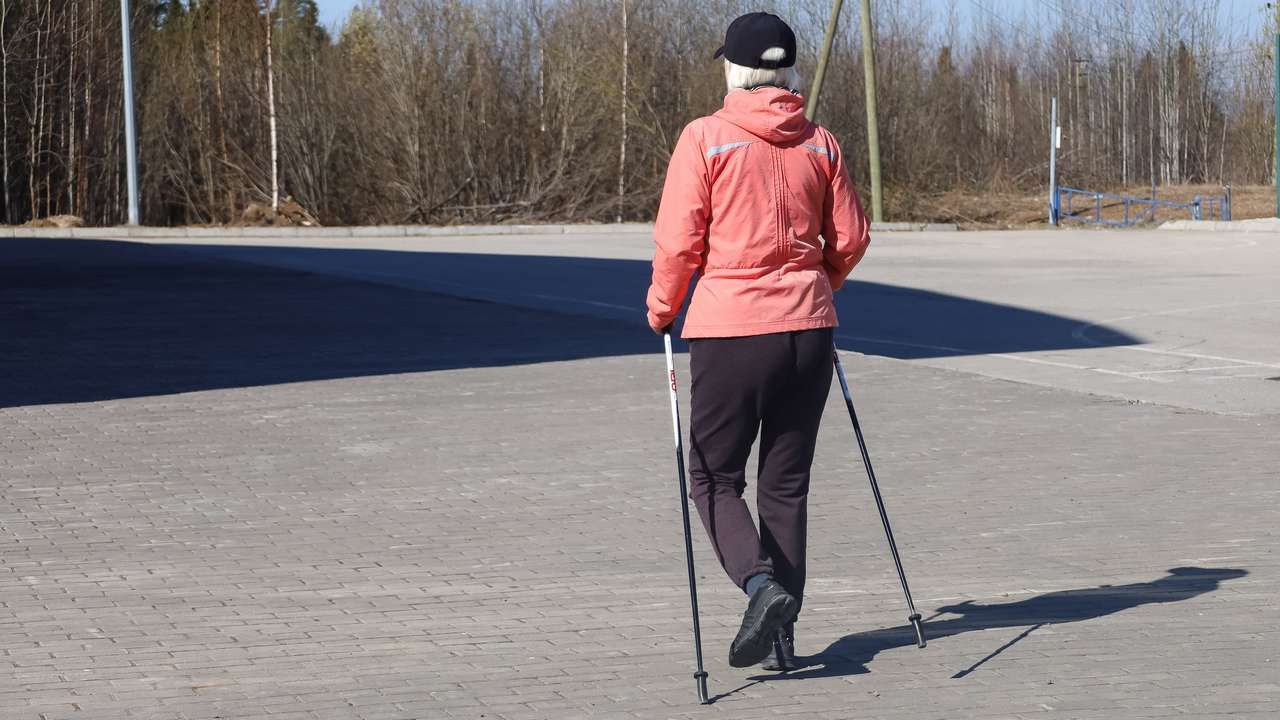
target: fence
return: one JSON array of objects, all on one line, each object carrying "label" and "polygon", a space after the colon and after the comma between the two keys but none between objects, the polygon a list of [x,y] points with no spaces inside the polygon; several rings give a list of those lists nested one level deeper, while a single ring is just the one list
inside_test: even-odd
[{"label": "fence", "polygon": [[[1196,196],[1190,203],[1179,203],[1171,201],[1097,192],[1059,186],[1050,208],[1051,222],[1055,215],[1058,222],[1078,222],[1117,227],[1128,227],[1144,222],[1154,221],[1157,208],[1187,211],[1191,220],[1215,219],[1231,220],[1231,188],[1225,188],[1222,196]],[[1104,217],[1104,208],[1110,210],[1118,205],[1123,207],[1122,217]],[[1078,195],[1090,200],[1089,205],[1076,211],[1075,202]]]}]

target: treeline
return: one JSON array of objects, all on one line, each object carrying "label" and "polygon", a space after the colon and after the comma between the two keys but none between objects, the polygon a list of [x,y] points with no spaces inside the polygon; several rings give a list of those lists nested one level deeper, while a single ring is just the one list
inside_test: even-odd
[{"label": "treeline", "polygon": [[[235,222],[246,205],[290,194],[327,224],[647,219],[653,215],[669,151],[685,122],[718,108],[724,90],[720,66],[709,58],[734,15],[764,7],[786,17],[800,35],[800,71],[810,77],[830,5],[826,0],[751,3],[732,0],[368,0],[334,35],[319,25],[315,0],[134,0],[133,21],[143,223],[164,224]],[[1064,183],[1093,188],[1152,183],[1272,183],[1274,83],[1268,41],[1274,20],[1226,21],[1214,0],[1045,0],[1034,15],[1012,16],[995,0],[972,0],[965,21],[922,0],[876,0],[878,100],[888,215],[898,220],[915,216],[915,198],[955,189],[1033,191],[1046,186],[1050,97],[1058,96],[1064,136],[1059,166]],[[0,105],[3,109],[3,188],[0,223],[71,213],[94,225],[124,222],[125,196],[119,0],[0,0]],[[847,3],[821,104],[820,119],[843,140],[859,186],[866,188],[865,121],[856,1]],[[273,188],[271,111],[275,113],[278,180]]]}]

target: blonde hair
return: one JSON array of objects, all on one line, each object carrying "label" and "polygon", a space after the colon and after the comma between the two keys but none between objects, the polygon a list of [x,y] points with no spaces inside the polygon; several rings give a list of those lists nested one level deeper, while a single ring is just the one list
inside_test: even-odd
[{"label": "blonde hair", "polygon": [[[724,62],[727,91],[742,89],[749,90],[759,86],[776,86],[796,92],[802,89],[802,82],[799,74],[794,66],[781,68],[753,68],[735,64],[726,58]],[[785,50],[780,47],[771,47],[762,54],[761,61],[777,61],[785,58]]]}]

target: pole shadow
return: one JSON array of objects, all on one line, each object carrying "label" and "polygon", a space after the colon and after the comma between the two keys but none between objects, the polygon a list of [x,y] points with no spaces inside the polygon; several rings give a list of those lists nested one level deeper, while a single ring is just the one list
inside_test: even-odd
[{"label": "pole shadow", "polygon": [[[1114,586],[1110,585],[1053,592],[1010,603],[977,603],[969,601],[937,608],[935,614],[959,616],[943,620],[925,621],[925,633],[930,643],[967,632],[1005,628],[1026,627],[1023,632],[966,668],[958,670],[952,678],[963,678],[1042,626],[1087,621],[1145,605],[1183,601],[1217,590],[1223,581],[1239,578],[1249,574],[1245,569],[1177,567],[1169,570],[1167,575],[1152,581]],[[915,647],[915,635],[911,625],[898,626],[850,634],[839,639],[817,654],[797,659],[798,669],[788,673],[754,676],[749,680],[789,680],[847,676],[871,672],[867,666],[880,652],[902,647]]]}]

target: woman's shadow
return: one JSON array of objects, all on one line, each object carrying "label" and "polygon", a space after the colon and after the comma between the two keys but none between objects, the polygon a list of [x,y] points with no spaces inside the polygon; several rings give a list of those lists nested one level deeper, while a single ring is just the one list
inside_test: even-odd
[{"label": "woman's shadow", "polygon": [[[1025,627],[1024,632],[952,677],[961,678],[1043,625],[1075,622],[1097,618],[1146,604],[1182,601],[1218,589],[1220,582],[1248,575],[1244,569],[1179,567],[1170,569],[1167,575],[1152,581],[1113,586],[1109,585],[1048,593],[1015,602],[984,604],[969,601],[937,608],[935,615],[955,615],[959,617],[925,622],[925,633],[930,642],[966,632],[998,628]],[[885,650],[915,645],[915,635],[910,624],[846,635],[817,654],[797,659],[798,669],[789,673],[754,676],[752,680],[800,679],[844,676],[869,672],[866,666],[877,654]]]}]

